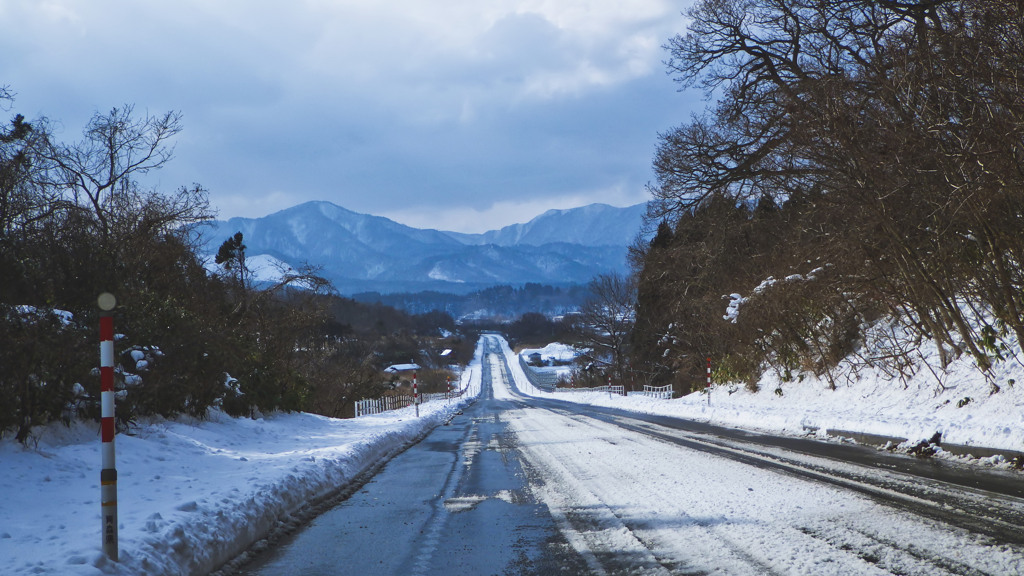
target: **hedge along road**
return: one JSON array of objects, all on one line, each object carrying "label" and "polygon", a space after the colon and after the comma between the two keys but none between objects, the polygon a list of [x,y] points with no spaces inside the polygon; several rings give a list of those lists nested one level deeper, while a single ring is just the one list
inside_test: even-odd
[{"label": "hedge along road", "polygon": [[251,574],[1024,574],[1024,555],[1017,526],[1024,515],[1024,503],[1018,497],[990,493],[891,469],[891,465],[856,464],[757,438],[688,430],[684,422],[644,421],[645,417],[523,396],[513,389],[502,340],[488,336],[481,401],[395,459],[358,493],[249,567]]}]

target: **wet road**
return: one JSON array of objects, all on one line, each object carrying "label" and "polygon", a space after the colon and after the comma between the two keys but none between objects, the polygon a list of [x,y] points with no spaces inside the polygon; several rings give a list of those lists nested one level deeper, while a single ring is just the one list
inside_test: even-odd
[{"label": "wet road", "polygon": [[483,386],[480,398],[455,418],[389,462],[381,472],[346,501],[314,520],[309,526],[242,569],[241,574],[266,576],[371,575],[456,575],[589,574],[584,562],[559,532],[546,506],[533,499],[528,484],[542,481],[522,460],[501,413],[513,407],[511,401],[494,399],[489,363],[484,363],[482,376]]}]

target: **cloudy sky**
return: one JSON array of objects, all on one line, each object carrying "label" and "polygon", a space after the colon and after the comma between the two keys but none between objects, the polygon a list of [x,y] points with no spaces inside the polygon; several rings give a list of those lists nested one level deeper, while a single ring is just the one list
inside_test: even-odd
[{"label": "cloudy sky", "polygon": [[663,43],[685,29],[687,0],[119,0],[0,0],[0,82],[16,95],[12,111],[31,118],[44,115],[61,127],[60,139],[77,140],[89,116],[128,103],[153,114],[175,109],[183,114],[184,131],[175,139],[175,160],[152,177],[152,184],[165,192],[197,181],[207,188],[221,218],[262,216],[309,200],[326,200],[359,212],[382,215],[413,226],[477,232],[527,220],[546,210],[603,202],[621,207],[645,201],[657,133],[687,120],[691,112],[704,105],[699,94],[681,93],[665,72]]}]

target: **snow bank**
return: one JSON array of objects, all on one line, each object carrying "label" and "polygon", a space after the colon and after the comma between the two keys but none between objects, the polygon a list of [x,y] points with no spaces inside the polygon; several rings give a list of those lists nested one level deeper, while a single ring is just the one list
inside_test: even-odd
[{"label": "snow bank", "polygon": [[530,355],[538,352],[545,361],[550,360],[562,363],[571,363],[577,354],[576,350],[571,346],[556,342],[539,349],[524,349],[519,353],[523,358],[528,360]]},{"label": "snow bank", "polygon": [[[950,365],[946,372],[937,375],[924,367],[905,384],[866,369],[856,376],[842,379],[834,391],[823,378],[805,377],[800,381],[781,382],[777,375],[766,373],[759,382],[760,392],[754,393],[739,385],[717,385],[712,388],[710,407],[707,394],[700,392],[670,401],[634,396],[610,396],[606,393],[557,393],[550,395],[534,390],[528,383],[513,355],[509,362],[517,386],[528,393],[571,401],[696,420],[720,425],[774,433],[797,434],[853,433],[905,438],[914,443],[941,432],[943,443],[972,446],[1012,453],[1024,453],[1024,366],[1012,359],[1001,362],[993,368],[992,379],[1002,389],[993,395],[988,381],[966,354]],[[925,349],[926,358],[935,360]]]},{"label": "snow bank", "polygon": [[461,380],[472,392],[456,402],[435,401],[420,405],[421,418],[416,418],[412,407],[374,416],[342,420],[301,413],[278,414],[256,420],[236,419],[215,412],[208,420],[153,420],[144,424],[136,434],[116,436],[118,482],[120,562],[112,563],[101,553],[99,488],[100,444],[97,425],[54,426],[44,429],[27,448],[7,439],[0,442],[0,483],[10,491],[0,503],[0,558],[4,558],[4,574],[113,575],[145,574],[154,576],[209,573],[283,525],[295,522],[305,509],[329,498],[352,481],[450,417],[480,391],[479,351],[476,359]]}]

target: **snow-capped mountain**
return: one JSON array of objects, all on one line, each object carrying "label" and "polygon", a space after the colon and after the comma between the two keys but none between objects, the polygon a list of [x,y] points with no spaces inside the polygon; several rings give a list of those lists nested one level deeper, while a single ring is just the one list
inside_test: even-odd
[{"label": "snow-capped mountain", "polygon": [[209,223],[199,228],[207,253],[214,253],[222,241],[240,230],[243,234],[248,256],[268,255],[295,268],[304,263],[321,267],[321,274],[333,282],[342,294],[362,291],[403,292],[430,290],[449,292],[467,292],[498,284],[518,285],[528,282],[553,284],[584,283],[598,273],[626,270],[626,249],[640,230],[644,205],[620,208],[597,204],[570,210],[551,210],[528,222],[477,235],[412,228],[382,217],[356,213],[328,202],[309,202],[260,218],[237,218]]},{"label": "snow-capped mountain", "polygon": [[620,208],[604,204],[592,204],[578,208],[563,210],[550,210],[526,223],[515,224],[481,234],[446,233],[467,244],[493,244],[501,246],[531,245],[538,246],[553,243],[566,243],[593,246],[615,245],[622,246],[630,245],[640,230],[641,221],[647,206],[643,204]]}]

